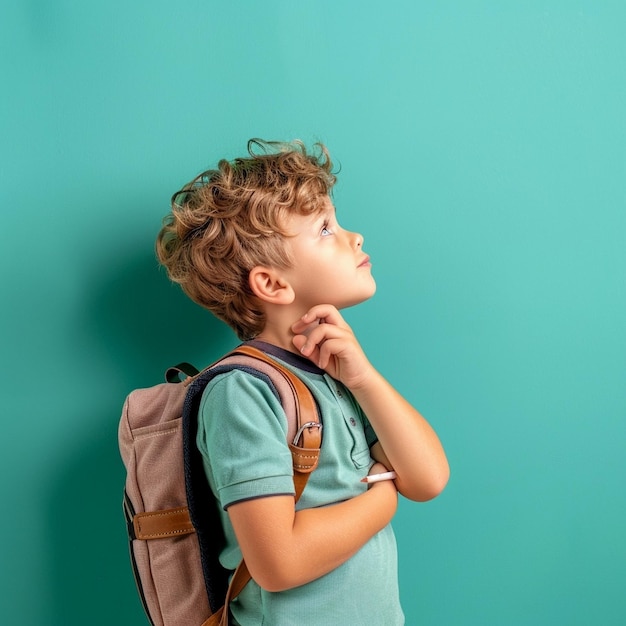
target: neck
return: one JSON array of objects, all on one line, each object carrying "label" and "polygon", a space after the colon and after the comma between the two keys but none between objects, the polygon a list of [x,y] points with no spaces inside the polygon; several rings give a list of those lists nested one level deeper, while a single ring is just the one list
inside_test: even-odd
[{"label": "neck", "polygon": [[295,311],[290,307],[281,306],[277,308],[269,307],[266,310],[266,323],[261,333],[255,338],[262,341],[269,343],[294,353],[299,354],[298,349],[294,346],[292,341],[294,336],[291,327],[306,311]]},{"label": "neck", "polygon": [[286,331],[270,326],[272,325],[267,324],[263,331],[259,335],[254,338],[266,342],[284,349],[291,352],[298,353],[298,351],[292,343],[292,339],[295,335],[290,330]]}]

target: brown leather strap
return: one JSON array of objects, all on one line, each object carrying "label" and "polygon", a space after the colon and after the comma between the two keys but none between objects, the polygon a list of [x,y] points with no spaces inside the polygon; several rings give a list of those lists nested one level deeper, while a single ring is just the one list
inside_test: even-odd
[{"label": "brown leather strap", "polygon": [[294,397],[296,419],[294,440],[289,443],[294,473],[295,501],[297,502],[301,495],[307,482],[309,474],[318,466],[322,434],[322,426],[319,420],[316,402],[309,389],[296,375],[260,350],[252,346],[242,345],[231,352],[228,356],[236,354],[244,355],[268,364],[283,377]]},{"label": "brown leather strap", "polygon": [[303,473],[295,472],[293,478],[294,485],[295,489],[295,502],[297,502],[302,494],[307,483],[309,475],[308,473]]},{"label": "brown leather strap", "polygon": [[227,626],[229,623],[229,612],[228,608],[232,599],[237,597],[251,578],[244,560],[242,560],[232,576],[227,592],[224,605],[218,611],[203,622],[202,626]]},{"label": "brown leather strap", "polygon": [[[316,403],[308,387],[296,375],[260,350],[249,345],[241,345],[229,354],[243,354],[269,364],[282,375],[289,384],[296,399],[296,415],[299,432],[306,423],[319,423]],[[303,448],[318,448],[322,437],[318,427],[313,429],[305,429],[300,432]],[[298,444],[297,440],[293,442],[294,446]]]},{"label": "brown leather strap", "polygon": [[244,560],[242,560],[233,575],[226,595],[224,607],[224,612],[220,621],[220,626],[226,626],[229,622],[229,607],[231,600],[237,597],[251,578],[251,576]]},{"label": "brown leather strap", "polygon": [[[292,454],[294,474],[295,502],[299,500],[311,472],[316,468],[318,463],[321,443],[321,427],[315,401],[309,389],[297,376],[261,351],[251,346],[241,345],[230,354],[242,354],[268,363],[287,380],[296,400],[296,423],[297,427],[295,439],[289,445]],[[229,605],[231,600],[237,597],[251,578],[244,560],[242,560],[232,577],[227,593],[222,615],[220,617],[219,626],[227,626],[229,617]],[[297,445],[300,439],[302,443],[301,447]],[[212,626],[212,624],[206,623],[202,626]]]},{"label": "brown leather strap", "polygon": [[313,448],[303,448],[290,444],[289,446],[292,457],[294,472],[307,475],[311,473],[317,466],[319,459],[320,449],[319,445]]},{"label": "brown leather strap", "polygon": [[145,540],[179,536],[195,532],[194,528],[189,515],[189,511],[187,507],[181,507],[154,512],[137,513],[133,518],[133,526],[136,539]]}]

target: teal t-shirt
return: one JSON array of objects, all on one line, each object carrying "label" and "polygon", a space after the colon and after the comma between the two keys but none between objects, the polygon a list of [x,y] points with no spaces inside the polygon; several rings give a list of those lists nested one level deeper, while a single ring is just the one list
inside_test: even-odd
[{"label": "teal t-shirt", "polygon": [[[198,446],[202,454],[209,483],[221,506],[226,545],[219,559],[227,569],[234,569],[242,558],[227,512],[229,505],[246,499],[294,493],[291,455],[286,442],[287,420],[280,403],[268,385],[249,373],[235,370],[213,378],[204,392],[199,413]],[[392,527],[387,526],[367,543],[349,560],[331,572],[307,584],[282,592],[267,592],[251,580],[231,606],[235,623],[241,626],[340,626],[403,625],[404,618],[399,601],[397,574],[397,550]],[[360,482],[371,466],[370,448],[377,438],[367,419],[349,391],[344,386],[298,355],[264,344],[262,348],[271,353],[304,380],[314,395],[321,410],[323,426],[322,445],[318,468],[312,473],[296,509],[325,506],[346,500],[363,492],[368,486]]]}]

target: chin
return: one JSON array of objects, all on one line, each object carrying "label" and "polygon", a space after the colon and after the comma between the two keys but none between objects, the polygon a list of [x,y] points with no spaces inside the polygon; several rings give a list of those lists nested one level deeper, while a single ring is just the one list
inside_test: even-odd
[{"label": "chin", "polygon": [[362,302],[367,300],[374,296],[376,292],[377,288],[375,281],[372,278],[372,282],[371,287],[367,292],[367,293],[362,300],[359,300]]},{"label": "chin", "polygon": [[375,288],[368,294],[348,301],[344,301],[341,305],[336,305],[338,309],[343,309],[358,305],[368,300],[375,295],[376,290]]}]

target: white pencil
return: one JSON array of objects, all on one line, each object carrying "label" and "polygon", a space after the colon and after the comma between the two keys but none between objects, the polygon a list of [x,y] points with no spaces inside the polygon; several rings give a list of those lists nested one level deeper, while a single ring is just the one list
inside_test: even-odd
[{"label": "white pencil", "polygon": [[360,480],[361,482],[368,483],[372,483],[387,480],[392,480],[397,477],[396,473],[393,471],[386,472],[377,474],[369,475]]}]

